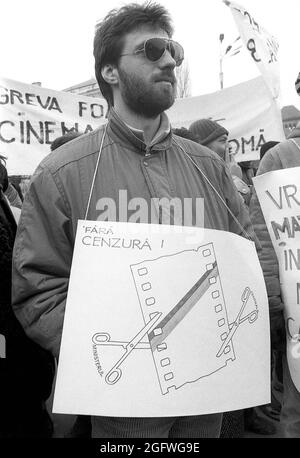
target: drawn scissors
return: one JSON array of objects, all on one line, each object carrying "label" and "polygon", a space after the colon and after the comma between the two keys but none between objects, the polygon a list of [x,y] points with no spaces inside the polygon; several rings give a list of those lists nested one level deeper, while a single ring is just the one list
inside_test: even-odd
[{"label": "drawn scissors", "polygon": [[[150,320],[138,333],[131,341],[127,343],[121,342],[114,342],[113,345],[120,345],[124,347],[125,351],[123,355],[117,362],[113,367],[107,374],[105,378],[106,382],[111,385],[116,383],[120,378],[122,376],[122,372],[120,368],[121,364],[123,363],[133,350],[137,348],[142,344],[147,344],[141,342],[141,339],[152,330],[162,314],[161,312],[156,312]],[[109,334],[103,333],[101,334],[97,334],[93,337],[98,336],[96,340],[100,337],[105,340],[101,343],[112,344],[110,338]],[[149,342],[147,347],[149,349]]]},{"label": "drawn scissors", "polygon": [[241,318],[241,316],[245,308],[251,294],[251,290],[248,286],[244,291],[241,298],[242,300],[242,306],[236,318],[232,324],[229,332],[226,338],[218,352],[216,356],[219,357],[222,355],[225,349],[229,343],[232,339],[239,326],[245,321],[247,320],[251,323],[252,323],[256,320],[258,315],[258,311],[256,310],[253,311],[243,318]]},{"label": "drawn scissors", "polygon": [[[104,346],[122,346],[125,350],[129,342],[121,341],[115,341],[111,340],[111,337],[109,333],[98,333],[93,336],[92,340],[94,344]],[[149,342],[139,342],[135,347],[135,349],[150,349],[151,347]]]}]

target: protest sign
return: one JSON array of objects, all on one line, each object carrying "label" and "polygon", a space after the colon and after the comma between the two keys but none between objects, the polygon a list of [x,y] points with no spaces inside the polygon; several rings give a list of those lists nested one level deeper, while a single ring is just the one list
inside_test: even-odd
[{"label": "protest sign", "polygon": [[83,133],[91,131],[104,122],[107,109],[107,102],[103,99],[94,99],[64,92],[55,91],[34,85],[30,85],[4,78],[0,78],[0,152],[8,158],[7,167],[9,175],[31,175],[41,160],[50,153],[50,146],[54,139],[72,130]]},{"label": "protest sign", "polygon": [[262,27],[244,7],[234,2],[224,0],[224,3],[229,6],[241,37],[251,57],[259,69],[273,97],[278,99],[280,92],[280,72],[278,58],[278,53],[279,45],[275,37],[273,36]]},{"label": "protest sign", "polygon": [[224,126],[229,132],[229,141],[230,153],[234,155],[236,162],[254,160],[258,160],[260,148],[264,143],[271,140],[280,141],[285,140],[282,122],[281,114],[277,104],[272,98],[262,77],[258,77],[251,80],[229,88],[210,94],[176,100],[174,105],[167,112],[173,127],[184,127],[188,128],[194,121],[203,118],[210,118]]},{"label": "protest sign", "polygon": [[296,167],[271,172],[255,177],[253,181],[270,236],[278,259],[281,289],[285,310],[284,310],[286,322],[287,338],[287,355],[289,367],[293,381],[299,392],[300,390],[300,278],[299,274],[300,268],[300,167]]},{"label": "protest sign", "polygon": [[[0,78],[0,153],[8,157],[7,166],[9,175],[31,175],[39,163],[50,151],[50,145],[54,139],[73,129],[83,133],[91,131],[106,121],[107,104],[104,99],[80,96],[64,92],[55,91],[6,79]],[[203,117],[214,119],[229,130],[229,143],[231,152],[237,161],[255,160],[259,158],[259,150],[262,144],[270,140],[281,141],[285,139],[280,112],[276,104],[269,95],[262,77],[257,78],[233,87],[207,95],[176,100],[172,108],[167,112],[173,127],[189,127],[192,122]]]},{"label": "protest sign", "polygon": [[189,227],[107,222],[81,220],[78,224],[64,323],[53,409],[57,413],[134,417],[179,416],[228,411],[268,403],[270,399],[269,318],[266,290],[254,243],[235,234],[221,231]]}]

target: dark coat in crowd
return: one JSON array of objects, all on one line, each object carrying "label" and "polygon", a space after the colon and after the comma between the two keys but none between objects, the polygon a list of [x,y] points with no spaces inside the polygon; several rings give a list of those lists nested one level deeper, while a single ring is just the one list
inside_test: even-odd
[{"label": "dark coat in crowd", "polygon": [[54,374],[55,366],[53,356],[27,337],[22,327],[13,312],[11,305],[11,275],[12,253],[17,226],[4,193],[5,181],[0,182],[0,335],[1,339],[0,360],[0,438],[12,437],[49,437],[52,433],[52,423],[45,409],[44,401],[50,396]]}]

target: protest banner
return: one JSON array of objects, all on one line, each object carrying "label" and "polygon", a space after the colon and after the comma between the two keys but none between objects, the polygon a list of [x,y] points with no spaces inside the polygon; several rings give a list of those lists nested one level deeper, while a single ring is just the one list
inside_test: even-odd
[{"label": "protest banner", "polygon": [[300,278],[299,274],[300,268],[300,167],[295,167],[282,170],[274,171],[255,177],[253,181],[264,217],[278,260],[281,289],[285,310],[284,310],[286,322],[287,338],[287,355],[289,367],[292,379],[298,391],[300,391]]},{"label": "protest banner", "polygon": [[229,132],[229,141],[230,153],[234,155],[236,162],[240,162],[259,159],[259,151],[261,146],[266,142],[271,140],[280,141],[285,140],[282,122],[281,114],[276,103],[271,96],[262,77],[258,77],[251,80],[229,88],[210,94],[176,100],[174,105],[167,112],[173,127],[184,127],[188,128],[195,120],[203,118],[210,118],[224,126]]},{"label": "protest banner", "polygon": [[189,227],[92,221],[79,220],[68,292],[53,409],[57,413],[134,417],[179,416],[228,411],[268,403],[270,399],[270,357],[269,316],[266,290],[254,243],[235,234],[222,231]]},{"label": "protest banner", "polygon": [[[50,145],[55,138],[71,130],[84,133],[93,130],[106,121],[107,104],[104,99],[79,96],[70,93],[55,91],[33,85],[29,85],[2,78],[0,82],[0,153],[8,157],[7,166],[9,175],[31,175],[39,163],[50,151]],[[229,130],[230,149],[237,162],[242,161],[255,160],[259,158],[259,150],[262,144],[270,140],[281,141],[285,139],[280,112],[276,104],[269,95],[262,77],[258,77],[245,83],[211,94],[176,100],[172,108],[167,111],[173,127],[189,127],[192,122],[203,117],[213,119],[217,121]]]},{"label": "protest banner", "polygon": [[72,130],[84,133],[91,131],[104,122],[107,109],[107,102],[103,99],[94,99],[65,92],[55,91],[34,85],[30,85],[4,78],[0,78],[0,153],[8,158],[7,167],[9,175],[31,175],[41,160],[50,153],[50,146],[54,139]]},{"label": "protest banner", "polygon": [[241,37],[251,57],[259,69],[273,97],[278,98],[280,94],[280,72],[278,58],[279,43],[274,36],[273,36],[262,27],[244,7],[234,2],[223,0],[226,5],[230,7],[231,12],[235,21]]}]

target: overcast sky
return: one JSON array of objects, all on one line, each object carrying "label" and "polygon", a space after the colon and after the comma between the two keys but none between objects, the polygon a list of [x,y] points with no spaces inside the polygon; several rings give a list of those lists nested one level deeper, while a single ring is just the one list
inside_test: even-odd
[{"label": "overcast sky", "polygon": [[[103,17],[110,9],[128,2],[116,0],[51,0],[51,2],[38,0],[2,0],[1,5],[1,19],[0,36],[1,62],[0,75],[26,83],[40,81],[44,87],[61,90],[94,77],[94,64],[92,51],[95,22]],[[225,33],[224,46],[229,45],[239,35],[229,8],[220,0],[160,0],[169,10],[172,16],[175,28],[174,38],[183,45],[190,70],[192,96],[214,92],[219,89],[219,33]],[[237,2],[246,8],[261,26],[278,39],[280,47],[280,54],[282,105],[294,104],[300,110],[300,97],[296,94],[294,83],[300,70],[297,33],[299,25],[300,9],[300,0],[275,1],[271,0],[242,0]],[[259,75],[258,70],[248,53],[244,52],[224,60],[224,87],[228,87]]]}]

